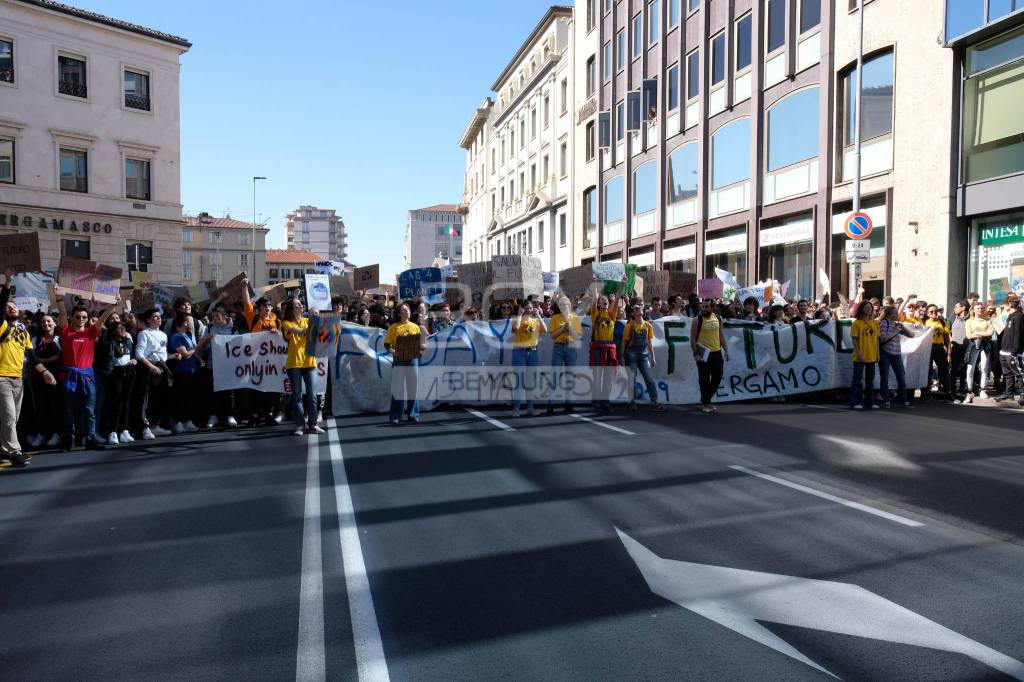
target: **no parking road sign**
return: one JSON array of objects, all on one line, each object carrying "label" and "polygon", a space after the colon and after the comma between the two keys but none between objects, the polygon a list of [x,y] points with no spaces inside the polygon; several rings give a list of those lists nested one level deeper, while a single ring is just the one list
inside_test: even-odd
[{"label": "no parking road sign", "polygon": [[869,215],[861,211],[850,213],[845,222],[844,229],[848,238],[853,239],[865,239],[869,237],[873,228],[873,224]]}]

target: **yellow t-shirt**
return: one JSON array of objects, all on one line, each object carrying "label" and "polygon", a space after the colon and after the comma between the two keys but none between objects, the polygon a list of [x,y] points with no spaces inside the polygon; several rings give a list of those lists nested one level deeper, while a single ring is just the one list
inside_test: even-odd
[{"label": "yellow t-shirt", "polygon": [[899,315],[899,322],[906,324],[919,324],[920,320],[915,317],[904,314]]},{"label": "yellow t-shirt", "polygon": [[[287,321],[282,323],[282,328],[288,341],[288,352],[286,362],[286,369],[297,368],[315,368],[317,365],[315,357],[307,357],[306,351],[307,339],[305,334],[310,322],[305,318],[300,318],[299,323]],[[299,333],[293,335],[293,331]]]},{"label": "yellow t-shirt", "polygon": [[405,323],[397,322],[390,325],[386,333],[384,341],[385,345],[395,346],[398,337],[421,335],[421,329],[419,325],[410,321]]},{"label": "yellow t-shirt", "polygon": [[867,363],[877,362],[879,358],[879,321],[874,319],[865,321],[859,319],[854,321],[851,330],[851,337],[861,361]]},{"label": "yellow t-shirt", "polygon": [[944,338],[950,334],[949,327],[940,320],[934,320],[928,319],[924,324],[925,328],[933,328],[933,339],[932,343],[940,345],[944,344]]},{"label": "yellow t-shirt", "polygon": [[594,309],[591,316],[592,328],[592,341],[606,343],[613,342],[614,338],[615,322],[615,317],[611,311],[602,311]]},{"label": "yellow t-shirt", "polygon": [[540,322],[535,318],[524,319],[520,321],[518,328],[513,333],[513,345],[517,348],[536,348],[539,342],[539,338],[541,326]]},{"label": "yellow t-shirt", "polygon": [[[581,320],[578,315],[570,314],[568,318],[568,327],[573,333],[574,338],[578,340],[582,335],[582,325]],[[551,317],[549,324],[549,329],[553,330],[566,325],[566,318],[560,312]],[[569,334],[568,330],[564,330],[556,336],[553,336],[553,341],[557,343],[567,343],[572,342],[573,338]]]},{"label": "yellow t-shirt", "polygon": [[982,318],[969,318],[965,324],[965,330],[968,337],[974,334],[988,332],[992,327],[992,323],[990,320]]},{"label": "yellow t-shirt", "polygon": [[[646,333],[648,339],[653,339],[654,334],[653,327],[649,321],[642,321],[638,323],[631,320],[625,326],[622,338],[623,347],[628,348],[633,340],[634,335]],[[646,343],[644,347],[646,348]]]},{"label": "yellow t-shirt", "polygon": [[700,323],[700,332],[697,341],[698,343],[713,352],[721,350],[720,333],[720,325],[718,317],[715,314],[710,317],[704,317]]},{"label": "yellow t-shirt", "polygon": [[[0,376],[7,377],[21,378],[23,373],[23,366],[26,350],[33,348],[29,334],[15,326],[4,342],[0,344]],[[0,325],[0,335],[4,334],[8,327],[9,322],[3,321]]]}]

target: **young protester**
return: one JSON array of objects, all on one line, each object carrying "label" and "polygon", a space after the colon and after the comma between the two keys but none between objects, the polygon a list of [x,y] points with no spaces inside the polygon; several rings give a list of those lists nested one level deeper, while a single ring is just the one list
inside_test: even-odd
[{"label": "young protester", "polygon": [[761,321],[761,317],[758,313],[758,299],[752,296],[750,296],[743,300],[743,310],[739,317],[741,319],[748,321]]},{"label": "young protester", "polygon": [[[47,446],[56,448],[61,442],[63,405],[61,391],[58,386],[47,383],[41,374],[33,372],[31,376],[33,392],[35,396],[35,435],[29,439],[29,444],[33,447]],[[51,315],[42,315],[38,325],[38,334],[32,342],[37,358],[55,378],[60,372],[62,355],[59,337],[56,333],[56,322]]]},{"label": "young protester", "polygon": [[664,407],[658,397],[656,384],[650,370],[656,365],[653,342],[654,333],[653,324],[643,319],[643,304],[636,304],[631,308],[632,316],[625,326],[622,339],[623,354],[626,366],[632,370],[629,387],[630,397],[629,408],[632,412],[637,410],[635,385],[637,371],[642,375],[650,401],[656,411],[664,411]]},{"label": "young protester", "polygon": [[161,422],[168,423],[170,419],[170,402],[168,396],[173,381],[167,364],[168,358],[168,337],[160,328],[162,319],[161,313],[156,308],[143,313],[142,320],[147,326],[138,333],[135,348],[136,370],[134,407],[135,411],[133,419],[136,423],[136,431],[141,433],[142,440],[152,440],[159,436],[170,436],[173,432],[161,426]]},{"label": "young protester", "polygon": [[686,312],[684,311],[685,299],[682,295],[676,294],[668,296],[667,302],[669,310],[665,316],[676,317],[686,316]]},{"label": "young protester", "polygon": [[879,321],[873,317],[874,311],[871,303],[866,301],[858,304],[850,334],[853,345],[853,374],[849,397],[851,408],[855,410],[863,410],[865,405],[870,409],[880,409],[873,401],[873,389],[876,366],[879,359]]},{"label": "young protester", "polygon": [[3,316],[0,320],[0,458],[9,461],[13,467],[24,467],[27,461],[18,439],[17,428],[24,393],[23,374],[26,359],[33,370],[41,375],[47,385],[56,386],[56,377],[36,357],[28,332],[18,327],[19,309],[10,299],[12,291],[13,269],[7,269],[5,283],[0,290],[0,307],[3,311]]},{"label": "young protester", "polygon": [[[249,333],[270,332],[275,334],[280,333],[280,324],[274,311],[273,303],[265,298],[259,298],[254,308],[250,297],[248,280],[244,278],[242,295],[243,307],[243,314]],[[278,408],[282,395],[275,393],[269,393],[250,390],[247,393],[250,405],[249,412],[252,416],[250,424],[256,427],[261,421],[269,425],[279,424],[283,419],[283,415]]]},{"label": "young protester", "polygon": [[463,311],[463,322],[473,322],[479,320],[479,311],[474,308],[468,308]]},{"label": "young protester", "polygon": [[[563,386],[565,413],[571,413],[575,410],[569,400],[566,376],[576,364],[579,344],[582,334],[582,322],[579,316],[574,313],[568,298],[562,295],[552,306],[553,315],[550,320],[549,331],[553,341],[551,366],[562,368],[557,382]],[[548,416],[554,414],[553,400],[549,400],[547,411]]]},{"label": "young protester", "polygon": [[999,401],[1009,400],[1019,394],[1019,404],[1024,407],[1024,313],[1022,313],[1020,299],[1015,295],[1008,295],[1004,307],[1005,320],[1000,340],[999,359],[1002,368],[1004,380],[1004,391],[995,399]]},{"label": "young protester", "polygon": [[[199,340],[205,336],[206,330],[206,325],[196,317],[192,299],[186,296],[176,298],[173,305],[173,311],[165,322],[163,330],[168,337],[175,333],[174,323],[179,315],[193,316],[193,329],[191,333],[193,342],[197,344]],[[223,294],[219,300],[223,300]],[[246,283],[246,291],[248,290]]]},{"label": "young protester", "polygon": [[431,321],[431,333],[438,333],[448,331],[455,325],[450,306],[447,304],[441,304]]},{"label": "young protester", "polygon": [[598,295],[590,312],[591,326],[591,339],[589,357],[589,365],[594,368],[594,406],[597,411],[611,412],[611,405],[609,400],[612,376],[618,363],[614,335],[618,308],[616,295]]},{"label": "young protester", "polygon": [[905,378],[905,369],[902,358],[900,337],[905,336],[911,338],[915,335],[900,322],[896,306],[888,305],[882,308],[881,318],[879,322],[879,358],[880,388],[884,408],[889,409],[891,405],[891,396],[889,388],[889,373],[891,368],[897,382],[897,392],[896,396],[897,404],[909,409],[911,405],[907,398],[907,390]]},{"label": "young protester", "polygon": [[425,348],[428,335],[426,328],[410,321],[411,313],[408,304],[402,303],[397,310],[398,321],[390,325],[384,339],[385,348],[393,355],[391,385],[392,395],[389,414],[389,422],[397,426],[403,418],[413,422],[419,421],[419,410],[417,397],[419,360]]},{"label": "young protester", "polygon": [[217,336],[234,336],[234,327],[226,309],[219,304],[214,307],[207,331],[200,341],[198,347],[203,366],[201,372],[203,392],[210,399],[206,412],[208,416],[205,428],[211,429],[220,424],[232,428],[237,427],[238,423],[235,416],[235,390],[214,391],[214,381],[212,363],[212,345]]},{"label": "young protester", "polygon": [[700,312],[691,324],[691,348],[697,365],[702,409],[703,414],[718,411],[712,404],[712,400],[722,380],[724,369],[724,361],[730,358],[721,319],[713,311],[713,300],[705,299],[700,302]]},{"label": "young protester", "polygon": [[974,386],[975,370],[979,371],[980,377],[977,396],[983,399],[988,398],[985,388],[987,380],[991,354],[991,341],[995,331],[991,321],[986,317],[985,306],[979,302],[974,305],[971,311],[971,317],[966,321],[965,328],[967,349],[966,358],[966,395],[964,402],[971,403],[976,395]]},{"label": "young protester", "polygon": [[122,322],[108,321],[107,327],[99,342],[105,349],[103,366],[99,368],[105,379],[104,407],[101,413],[100,434],[108,434],[107,443],[111,445],[126,444],[135,441],[129,431],[129,417],[130,399],[136,374],[137,361],[134,357],[134,342]]},{"label": "young protester", "polygon": [[968,313],[965,300],[954,303],[953,316],[950,321],[950,376],[949,381],[950,389],[957,401],[961,400],[961,396],[966,397],[967,391],[965,377],[965,362],[968,344],[966,328]]},{"label": "young protester", "polygon": [[368,307],[362,307],[359,311],[356,318],[356,323],[361,326],[366,327],[371,327],[372,315]]},{"label": "young protester", "polygon": [[653,296],[650,309],[648,316],[649,321],[656,321],[662,317],[662,299],[658,296]]},{"label": "young protester", "polygon": [[[949,383],[950,330],[945,320],[940,316],[937,305],[931,304],[926,309],[927,319],[924,323],[926,330],[932,334],[931,360],[934,364],[939,380],[948,400],[953,400]],[[927,386],[922,391],[922,397],[927,400],[930,394]]]},{"label": "young protester", "polygon": [[528,299],[521,308],[511,327],[513,340],[512,361],[513,366],[525,369],[517,370],[519,385],[514,399],[513,416],[519,418],[522,401],[525,396],[527,416],[533,416],[533,393],[537,379],[535,371],[529,378],[527,368],[533,368],[539,365],[538,347],[540,335],[547,332],[544,319],[539,316],[533,302]]},{"label": "young protester", "polygon": [[296,427],[294,435],[325,433],[323,429],[317,425],[317,400],[315,388],[315,377],[317,365],[316,357],[307,355],[306,351],[310,328],[308,319],[302,316],[303,304],[297,299],[291,299],[284,304],[282,329],[288,344],[288,353],[285,367],[291,387],[291,402],[292,414]]},{"label": "young protester", "polygon": [[172,411],[174,419],[172,430],[174,434],[193,433],[199,430],[193,419],[199,404],[199,357],[197,353],[197,345],[194,339],[194,318],[190,315],[179,312],[175,318],[172,326],[173,332],[168,341],[169,352],[172,356],[167,363],[172,373],[173,383],[170,393],[172,397]]}]

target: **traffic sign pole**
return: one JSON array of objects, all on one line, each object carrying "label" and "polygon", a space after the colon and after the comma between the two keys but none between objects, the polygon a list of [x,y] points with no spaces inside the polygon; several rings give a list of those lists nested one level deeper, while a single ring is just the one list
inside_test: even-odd
[{"label": "traffic sign pole", "polygon": [[[854,131],[855,137],[854,162],[855,168],[852,207],[854,214],[861,210],[861,132],[862,106],[863,58],[864,18],[864,5],[863,0],[858,0],[858,16],[859,28],[858,47],[856,71],[857,75],[857,84],[855,96],[856,106]],[[861,267],[859,263],[855,265],[849,296],[851,300],[856,296],[861,284]]]}]

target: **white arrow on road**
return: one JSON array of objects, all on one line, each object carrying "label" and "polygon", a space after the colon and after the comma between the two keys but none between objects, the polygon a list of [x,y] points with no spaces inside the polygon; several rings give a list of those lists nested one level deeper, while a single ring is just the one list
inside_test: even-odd
[{"label": "white arrow on road", "polygon": [[652,591],[660,596],[827,674],[835,676],[756,621],[763,621],[922,647],[963,654],[1019,680],[1024,680],[1024,663],[972,640],[856,585],[751,571],[661,558],[617,528],[618,535]]}]

